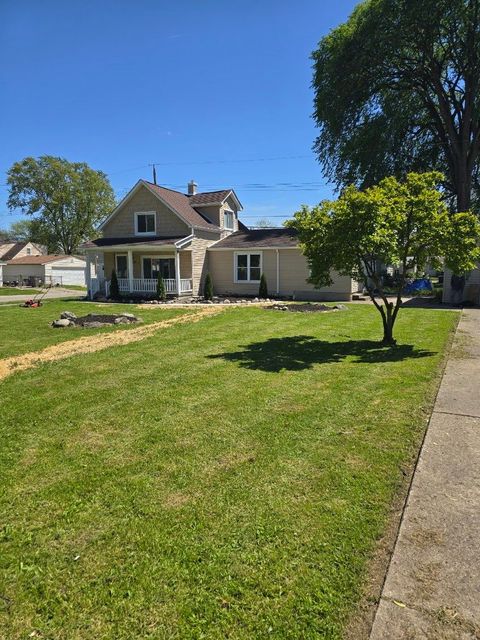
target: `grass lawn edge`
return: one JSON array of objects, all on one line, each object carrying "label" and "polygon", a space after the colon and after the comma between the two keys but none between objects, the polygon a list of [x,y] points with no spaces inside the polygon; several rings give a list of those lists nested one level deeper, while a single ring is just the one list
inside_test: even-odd
[{"label": "grass lawn edge", "polygon": [[412,456],[408,463],[403,469],[404,477],[393,499],[387,516],[383,534],[377,542],[365,570],[364,584],[361,597],[355,606],[345,627],[344,640],[368,640],[379,604],[381,595],[399,533],[411,487],[432,415],[435,403],[448,361],[452,353],[453,345],[462,315],[461,309],[456,315],[456,321],[450,333],[436,377],[431,382],[431,387],[427,401],[429,407],[424,426],[418,443],[412,451]]}]

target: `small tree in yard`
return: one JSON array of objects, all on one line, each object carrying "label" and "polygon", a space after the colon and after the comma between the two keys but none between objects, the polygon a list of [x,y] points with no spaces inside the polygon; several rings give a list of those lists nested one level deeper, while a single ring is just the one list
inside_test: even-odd
[{"label": "small tree in yard", "polygon": [[117,275],[115,270],[112,270],[110,285],[110,297],[111,299],[116,300],[120,299],[120,293],[118,280]]},{"label": "small tree in yard", "polygon": [[160,273],[159,272],[157,279],[156,296],[158,300],[164,301],[168,298],[167,297],[166,289],[164,280]]},{"label": "small tree in yard", "polygon": [[208,272],[205,279],[204,288],[204,299],[207,300],[212,300],[213,298],[213,285],[211,277],[209,273]]},{"label": "small tree in yard", "polygon": [[[336,201],[325,201],[312,208],[304,206],[287,225],[298,229],[301,244],[311,270],[310,282],[319,287],[332,285],[331,271],[362,281],[382,319],[384,345],[396,345],[393,329],[401,304],[401,298],[408,274],[416,267],[422,269],[428,259],[433,266],[440,267],[439,258],[443,255],[446,265],[456,273],[461,274],[473,269],[480,256],[477,240],[480,234],[480,225],[476,217],[470,212],[450,214],[438,187],[444,177],[438,172],[409,173],[403,183],[392,177],[386,178],[377,185],[362,191],[353,186],[348,187]],[[401,274],[396,284],[394,302],[388,299],[383,287],[381,273],[385,265],[399,265]]]},{"label": "small tree in yard", "polygon": [[259,287],[259,292],[258,296],[260,299],[264,299],[268,298],[268,290],[267,281],[265,276],[262,272]]}]

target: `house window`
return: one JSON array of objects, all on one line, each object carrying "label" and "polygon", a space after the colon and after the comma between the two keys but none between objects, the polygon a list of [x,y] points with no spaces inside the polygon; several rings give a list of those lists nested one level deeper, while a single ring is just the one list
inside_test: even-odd
[{"label": "house window", "polygon": [[128,273],[127,254],[118,254],[115,256],[116,272],[118,278],[126,279],[128,277]]},{"label": "house window", "polygon": [[233,230],[234,228],[234,215],[233,211],[228,210],[224,210],[224,228],[228,230]]},{"label": "house window", "polygon": [[27,248],[26,250],[26,254],[29,255],[31,255],[31,248]]},{"label": "house window", "polygon": [[155,235],[156,230],[155,225],[156,227],[155,219],[156,217],[155,212],[136,212],[135,215],[135,235]]},{"label": "house window", "polygon": [[143,278],[148,279],[158,279],[159,273],[163,279],[175,279],[175,260],[171,258],[142,257]]},{"label": "house window", "polygon": [[260,282],[262,264],[262,253],[235,253],[235,282]]}]

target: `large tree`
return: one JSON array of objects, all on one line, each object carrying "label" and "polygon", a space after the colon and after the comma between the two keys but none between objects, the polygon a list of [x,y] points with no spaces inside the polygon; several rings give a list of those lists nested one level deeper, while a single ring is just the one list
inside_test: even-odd
[{"label": "large tree", "polygon": [[69,163],[66,159],[50,156],[43,156],[37,159],[28,157],[14,164],[7,173],[7,181],[9,188],[8,206],[12,209],[21,209],[23,213],[32,216],[39,236],[38,240],[48,245],[50,249],[68,254],[75,253],[79,244],[93,234],[96,224],[110,212],[115,204],[114,194],[107,177],[103,172],[91,169],[86,163]]},{"label": "large tree", "polygon": [[[407,277],[417,267],[423,268],[428,260],[435,265],[437,256],[447,256],[446,264],[457,273],[463,273],[473,268],[480,255],[476,240],[480,234],[480,224],[473,213],[467,212],[451,214],[438,187],[443,176],[435,171],[422,174],[410,173],[402,183],[394,177],[385,178],[378,184],[362,191],[353,186],[347,187],[337,201],[325,201],[312,208],[304,206],[287,224],[298,229],[302,248],[311,269],[310,282],[320,287],[332,285],[331,272],[335,271],[363,282],[382,319],[384,344],[395,345],[393,329],[402,301],[401,297]],[[385,265],[399,265],[401,277],[398,281],[395,300],[389,299],[383,287],[382,274]]]},{"label": "large tree", "polygon": [[321,131],[314,145],[326,175],[340,187],[353,183],[360,187],[370,186],[388,175],[404,176],[408,171],[441,170],[445,175],[444,186],[455,210],[480,209],[479,153],[480,145],[480,0],[367,0],[357,6],[350,19],[321,40],[314,54],[314,118]]}]

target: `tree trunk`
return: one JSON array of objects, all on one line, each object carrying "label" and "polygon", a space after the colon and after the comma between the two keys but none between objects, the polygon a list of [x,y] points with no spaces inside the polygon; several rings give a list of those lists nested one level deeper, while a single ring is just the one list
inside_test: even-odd
[{"label": "tree trunk", "polygon": [[460,212],[464,212],[469,210],[471,205],[471,183],[472,179],[466,166],[458,167],[455,183],[457,211]]},{"label": "tree trunk", "polygon": [[382,343],[387,346],[396,346],[396,341],[393,336],[393,330],[395,321],[395,317],[393,313],[393,303],[387,301],[386,305],[386,313],[382,316],[383,320],[383,325],[384,333]]}]

